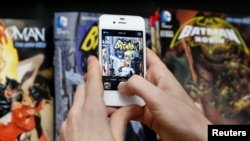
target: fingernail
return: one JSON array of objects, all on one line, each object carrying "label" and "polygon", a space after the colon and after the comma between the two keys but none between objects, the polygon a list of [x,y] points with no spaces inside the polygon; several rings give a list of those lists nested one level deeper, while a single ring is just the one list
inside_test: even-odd
[{"label": "fingernail", "polygon": [[90,55],[88,58],[88,62],[93,59],[93,55]]},{"label": "fingernail", "polygon": [[121,81],[118,86],[118,90],[119,89],[125,86],[126,82]]},{"label": "fingernail", "polygon": [[88,65],[89,63],[92,59],[94,59],[95,56],[91,55],[89,56],[88,57],[87,61]]}]

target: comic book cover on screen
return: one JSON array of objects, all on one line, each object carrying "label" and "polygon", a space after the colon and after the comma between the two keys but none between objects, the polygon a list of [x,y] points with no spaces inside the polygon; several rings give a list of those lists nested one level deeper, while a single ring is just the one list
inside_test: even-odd
[{"label": "comic book cover on screen", "polygon": [[53,47],[49,39],[52,34],[51,29],[52,26],[50,21],[31,19],[27,20],[17,19],[0,19],[0,141],[13,141],[17,140],[22,141],[54,141],[54,85],[52,58],[53,52]]},{"label": "comic book cover on screen", "polygon": [[194,101],[201,109],[209,120],[216,124],[250,124],[250,51],[250,16],[240,15],[232,15],[225,13],[217,13],[210,11],[204,11],[181,9],[166,9],[168,8],[160,10],[161,21],[160,30],[162,52],[161,53],[161,57],[163,61],[174,74]]},{"label": "comic book cover on screen", "polygon": [[98,38],[98,30],[97,26],[100,13],[82,12],[56,12],[54,19],[54,32],[55,54],[54,58],[55,74],[55,80],[56,110],[56,133],[55,138],[57,139],[59,134],[60,128],[62,123],[66,118],[73,101],[74,94],[76,88],[78,84],[84,83],[83,77],[87,70],[87,59],[90,54],[97,56]]}]

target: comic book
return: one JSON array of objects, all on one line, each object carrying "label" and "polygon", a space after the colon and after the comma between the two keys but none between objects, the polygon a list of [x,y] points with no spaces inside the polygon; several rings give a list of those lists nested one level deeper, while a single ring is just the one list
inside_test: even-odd
[{"label": "comic book", "polygon": [[249,53],[250,37],[249,31],[250,25],[250,16],[242,15],[234,15],[226,13],[218,13],[211,11],[203,11],[184,9],[165,8],[160,10],[160,31],[162,51],[161,57],[163,61],[173,73],[186,90],[189,95],[212,123],[217,124],[250,124],[250,51]]},{"label": "comic book", "polygon": [[159,58],[161,55],[161,51],[160,36],[160,30],[159,15],[159,9],[156,9],[152,15],[150,15],[149,20],[150,34],[150,38],[151,44],[150,48]]},{"label": "comic book", "polygon": [[50,36],[52,27],[51,21],[31,19],[0,19],[0,140],[6,140],[35,141],[41,140],[46,141],[54,141],[54,88],[53,65],[53,43]]},{"label": "comic book", "polygon": [[[65,120],[70,109],[73,101],[74,93],[76,88],[78,84],[84,83],[83,78],[87,70],[87,59],[89,55],[93,55],[98,57],[98,22],[99,16],[103,13],[85,12],[56,12],[54,19],[54,34],[55,52],[54,61],[55,69],[55,73],[56,111],[56,140],[58,138],[62,122]],[[147,46],[151,46],[150,33],[150,28],[149,19],[145,18],[147,42]],[[133,128],[138,125],[139,124],[133,124]]]},{"label": "comic book", "polygon": [[97,24],[99,16],[99,13],[83,12],[56,12],[54,19],[54,32],[55,54],[54,58],[55,72],[55,86],[56,108],[56,133],[55,138],[57,139],[59,134],[60,128],[62,123],[66,118],[73,101],[74,94],[76,88],[78,84],[84,83],[83,77],[87,70],[87,59],[90,54],[97,56],[98,38],[98,31]]},{"label": "comic book", "polygon": [[145,22],[146,26],[145,25],[146,37],[146,47],[151,48],[152,46],[151,30],[151,23],[150,18],[146,18],[144,17]]}]

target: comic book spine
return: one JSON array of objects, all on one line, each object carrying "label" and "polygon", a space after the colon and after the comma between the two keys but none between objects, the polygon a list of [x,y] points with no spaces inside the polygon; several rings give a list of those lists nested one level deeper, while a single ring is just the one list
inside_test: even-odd
[{"label": "comic book spine", "polygon": [[83,12],[57,12],[55,16],[56,23],[55,36],[54,43],[55,41],[55,54],[54,58],[55,70],[55,76],[56,108],[56,139],[58,139],[59,134],[61,125],[66,118],[73,103],[74,95],[77,85],[84,83],[83,77],[87,70],[87,59],[89,55],[97,56],[98,36],[98,31],[97,24],[99,13]]},{"label": "comic book spine", "polygon": [[54,76],[55,82],[54,80],[55,86],[55,99],[56,97],[55,104],[55,140],[58,140],[59,135],[61,126],[63,122],[67,117],[68,113],[73,101],[73,98],[76,85],[69,78],[73,78],[75,77],[69,75],[73,75],[73,72],[75,72],[75,58],[74,54],[75,50],[76,32],[78,16],[78,12],[56,12],[54,16],[54,46],[55,44],[54,53],[54,68],[55,72]]},{"label": "comic book spine", "polygon": [[65,76],[67,69],[68,66],[73,66],[75,65],[71,63],[75,61],[71,61],[69,60],[73,58],[67,55],[70,55],[68,54],[67,54],[71,48],[74,48],[74,42],[72,41],[59,41],[55,42],[55,44],[56,48],[55,49],[54,65],[55,69],[55,82],[56,88],[55,86],[56,96],[56,122],[56,134],[58,137],[60,129],[62,123],[66,118],[70,108],[70,105],[72,105],[72,101],[74,93],[74,91],[72,87],[72,84]]}]

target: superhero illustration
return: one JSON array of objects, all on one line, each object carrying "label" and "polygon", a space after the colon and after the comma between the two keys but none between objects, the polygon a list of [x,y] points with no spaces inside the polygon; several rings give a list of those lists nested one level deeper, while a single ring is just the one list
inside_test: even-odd
[{"label": "superhero illustration", "polygon": [[[5,43],[7,42],[7,37],[5,33],[4,32],[6,28],[6,27],[5,23],[1,20],[0,21],[0,26],[1,24],[0,28],[1,26],[0,31],[0,56],[1,54],[0,61],[0,73],[2,72],[6,64],[4,57],[2,56],[4,52],[3,48]],[[0,78],[1,83],[2,82],[2,78]]]},{"label": "superhero illustration", "polygon": [[16,99],[12,106],[12,118],[10,122],[5,125],[6,124],[0,124],[0,140],[3,141],[16,141],[17,139],[21,139],[21,134],[36,129],[39,141],[45,141],[47,140],[43,132],[43,130],[41,126],[41,121],[39,113],[42,109],[46,101],[50,99],[49,92],[48,92],[44,89],[34,85],[29,87],[29,91],[28,93],[20,94]]},{"label": "superhero illustration", "polygon": [[104,36],[104,38],[102,46],[102,71],[104,84],[104,88],[107,89],[116,89],[117,86],[120,81],[128,79],[130,77],[135,74],[142,75],[142,59],[142,38],[136,37],[130,37],[110,36]]},{"label": "superhero illustration", "polygon": [[19,89],[19,85],[17,81],[13,79],[11,79],[7,77],[6,76],[6,80],[5,84],[0,84],[0,118],[2,117],[11,111],[12,101],[12,99],[16,96],[17,96]]},{"label": "superhero illustration", "polygon": [[[0,33],[1,37],[1,42],[0,46],[1,50],[0,58],[1,62],[4,62],[1,67],[0,74],[0,91],[1,89],[0,98],[0,140],[17,141],[15,140],[26,141],[34,140],[47,141],[52,140],[54,136],[53,117],[53,97],[50,92],[53,91],[53,79],[52,58],[48,57],[50,52],[48,47],[47,36],[49,24],[43,21],[29,20],[5,19],[1,19]],[[47,94],[34,86],[38,85],[47,90]],[[39,104],[41,99],[45,99],[44,104]]]},{"label": "superhero illustration", "polygon": [[172,30],[175,34],[170,38],[161,38],[161,41],[165,43],[163,47],[164,53],[161,58],[175,75],[180,82],[194,101],[199,104],[201,109],[208,118],[211,121],[216,124],[250,124],[250,91],[249,87],[250,81],[250,68],[249,39],[250,37],[247,28],[249,28],[249,24],[247,24],[247,18],[228,15],[224,13],[216,13],[208,11],[201,11],[177,9],[173,10],[163,10],[172,13],[173,19],[177,24],[173,25],[167,22],[164,22],[165,25],[169,25],[177,27],[177,30],[162,28],[162,30]]},{"label": "superhero illustration", "polygon": [[142,42],[140,37],[140,39],[136,38],[131,38],[111,37],[112,38],[106,37],[105,44],[104,44],[102,49],[103,53],[102,57],[103,59],[103,75],[106,76],[114,76],[125,77],[129,77],[135,74],[141,74],[141,72],[142,68],[140,67],[141,63],[140,52],[142,52],[142,47],[139,46],[141,42]]}]

